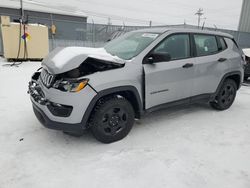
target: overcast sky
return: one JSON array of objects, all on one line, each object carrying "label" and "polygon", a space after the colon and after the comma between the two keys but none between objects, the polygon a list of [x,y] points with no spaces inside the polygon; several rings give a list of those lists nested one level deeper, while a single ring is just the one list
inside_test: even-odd
[{"label": "overcast sky", "polygon": [[[139,25],[148,25],[150,20],[152,21],[153,25],[172,24],[180,24],[184,23],[197,25],[197,16],[194,15],[199,8],[204,8],[204,16],[206,19],[206,26],[214,27],[215,24],[218,28],[237,29],[242,4],[242,0],[169,0],[98,0],[28,0],[24,0],[24,7],[29,8],[40,8],[46,9],[46,5],[50,9],[57,9],[67,11],[70,13],[85,14],[88,16],[88,22],[103,23],[108,23],[108,17],[110,17],[112,24]],[[18,0],[1,0],[0,6],[19,6]]]}]

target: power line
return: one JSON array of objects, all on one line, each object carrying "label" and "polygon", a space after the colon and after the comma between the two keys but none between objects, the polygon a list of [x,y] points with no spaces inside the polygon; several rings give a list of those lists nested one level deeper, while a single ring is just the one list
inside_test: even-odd
[{"label": "power line", "polygon": [[[113,20],[124,21],[124,20],[127,21],[134,23],[138,23],[148,25],[149,21],[147,20],[138,19],[134,18],[125,17],[109,14],[97,13],[92,11],[84,10],[80,10],[82,11],[77,11],[77,13],[82,13],[83,14],[87,13],[89,15],[102,18],[106,18],[107,19],[112,18]],[[76,13],[76,12],[68,10],[69,9],[60,8],[53,6],[48,6],[42,3],[34,1],[28,0],[26,0],[22,3],[29,4],[34,4],[34,5],[42,7],[47,8],[58,10],[69,13],[74,14]],[[14,1],[19,1],[17,0],[11,0]]]}]

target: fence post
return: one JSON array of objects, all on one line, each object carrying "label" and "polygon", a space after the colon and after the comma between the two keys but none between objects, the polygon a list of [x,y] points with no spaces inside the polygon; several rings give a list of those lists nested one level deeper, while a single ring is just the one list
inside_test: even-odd
[{"label": "fence post", "polygon": [[149,27],[152,27],[152,21],[150,19],[149,23]]},{"label": "fence post", "polygon": [[92,21],[92,46],[95,47],[95,26],[93,18]]}]

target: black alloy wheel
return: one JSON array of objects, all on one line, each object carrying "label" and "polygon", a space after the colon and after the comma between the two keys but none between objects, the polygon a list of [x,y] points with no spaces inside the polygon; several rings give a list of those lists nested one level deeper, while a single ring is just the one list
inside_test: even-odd
[{"label": "black alloy wheel", "polygon": [[210,104],[214,109],[221,110],[225,110],[229,108],[233,103],[235,99],[237,91],[237,86],[234,80],[230,79],[227,79],[223,84],[218,93],[214,101],[210,102]]},{"label": "black alloy wheel", "polygon": [[127,136],[133,125],[134,121],[134,111],[132,106],[129,101],[128,101],[124,98],[113,97],[111,98],[103,99],[99,101],[95,108],[94,112],[90,120],[91,131],[96,139],[104,143],[109,143],[114,142],[120,140],[126,136]]}]

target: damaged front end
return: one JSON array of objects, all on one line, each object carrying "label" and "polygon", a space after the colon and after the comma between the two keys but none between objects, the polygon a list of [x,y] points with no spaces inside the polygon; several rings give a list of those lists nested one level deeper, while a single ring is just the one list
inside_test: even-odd
[{"label": "damaged front end", "polygon": [[96,48],[74,47],[68,47],[64,48],[57,48],[54,50],[43,60],[42,65],[43,68],[41,72],[40,79],[44,85],[48,88],[52,87],[59,90],[67,92],[77,92],[84,88],[88,84],[88,80],[86,76],[99,72],[106,71],[123,67],[125,65],[125,61],[121,59],[106,52],[104,48]]},{"label": "damaged front end", "polygon": [[59,90],[66,92],[78,92],[84,88],[88,83],[89,80],[85,77],[87,76],[97,72],[101,72],[119,68],[123,68],[124,64],[116,63],[103,60],[97,59],[90,57],[88,57],[80,66],[72,70],[70,70],[66,72],[58,74],[50,74],[48,70],[46,70],[46,67],[42,69],[41,73],[40,78],[43,84],[44,85],[48,88],[52,87]]},{"label": "damaged front end", "polygon": [[58,78],[77,78],[86,76],[92,74],[96,72],[100,72],[114,69],[123,67],[124,65],[125,64],[121,64],[107,61],[98,59],[91,58],[89,57],[77,68],[74,69],[57,75]]},{"label": "damaged front end", "polygon": [[125,64],[125,62],[116,58],[111,55],[106,54],[102,51],[95,49],[89,49],[83,48],[71,47],[53,51],[42,63],[42,68],[34,73],[29,84],[28,92],[30,95],[34,111],[40,122],[46,127],[54,129],[75,132],[83,130],[87,127],[87,117],[83,117],[90,103],[98,92],[89,84],[89,79],[94,79],[95,74],[105,71],[122,68]]},{"label": "damaged front end", "polygon": [[[57,49],[50,54],[42,63],[42,67],[38,71],[34,73],[30,82],[29,83],[29,88],[28,92],[34,100],[41,105],[49,106],[48,105],[58,106],[62,107],[62,104],[55,104],[46,98],[51,98],[50,94],[43,92],[45,91],[49,91],[44,88],[50,89],[51,88],[67,93],[68,92],[72,92],[74,93],[79,92],[87,86],[91,88],[95,91],[89,84],[88,74],[89,75],[96,73],[124,67],[125,63],[118,59],[106,53],[102,50],[98,49],[72,47]],[[90,53],[87,56],[87,52]]]},{"label": "damaged front end", "polygon": [[124,64],[112,63],[107,61],[91,58],[87,58],[79,67],[61,74],[56,75],[54,79],[53,88],[59,89],[59,90],[67,92],[77,92],[84,88],[87,84],[89,80],[85,77],[87,76],[97,72],[101,72],[114,69],[120,68],[124,66]]}]

